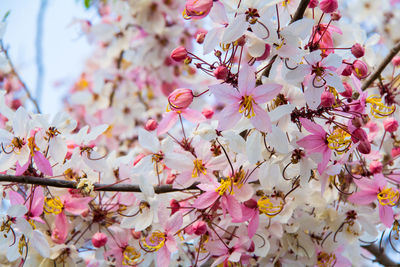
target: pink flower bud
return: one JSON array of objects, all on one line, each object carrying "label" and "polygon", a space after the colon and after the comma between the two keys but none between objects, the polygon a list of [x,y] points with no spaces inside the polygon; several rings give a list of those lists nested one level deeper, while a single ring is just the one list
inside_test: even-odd
[{"label": "pink flower bud", "polygon": [[166,180],[166,184],[171,184],[175,181],[176,177],[176,176],[175,174],[171,174],[171,173],[167,176]]},{"label": "pink flower bud", "polygon": [[361,141],[357,148],[358,149],[360,153],[365,154],[369,154],[371,151],[371,145],[370,143],[365,141]]},{"label": "pink flower bud", "polygon": [[309,5],[308,3],[308,8],[316,8],[318,5],[318,0],[310,0]]},{"label": "pink flower bud", "polygon": [[202,110],[202,114],[208,119],[211,119],[214,113],[215,112],[211,109],[209,108],[205,108]]},{"label": "pink flower bud", "polygon": [[193,99],[193,95],[192,90],[184,88],[180,88],[175,90],[168,96],[168,101],[171,107],[171,109],[176,110],[185,109],[192,103]]},{"label": "pink flower bud", "polygon": [[140,239],[141,235],[141,232],[140,231],[136,231],[133,229],[132,228],[131,233],[134,239]]},{"label": "pink flower bud", "polygon": [[245,200],[244,204],[247,208],[254,209],[256,209],[258,207],[257,202],[257,201],[253,199],[250,199],[246,201]]},{"label": "pink flower bud", "polygon": [[174,199],[173,198],[170,202],[171,210],[171,215],[178,211],[179,211],[180,207],[180,205],[178,201]]},{"label": "pink flower bud", "polygon": [[392,158],[394,158],[399,155],[400,155],[400,147],[394,147],[391,152]]},{"label": "pink flower bud", "polygon": [[187,51],[184,46],[180,46],[178,47],[172,51],[170,56],[171,58],[172,59],[177,62],[180,62],[186,59],[188,54],[187,55]]},{"label": "pink flower bud", "polygon": [[265,44],[265,50],[263,54],[259,57],[258,56],[257,60],[261,61],[259,60],[264,60],[268,58],[270,56],[271,46],[269,44]]},{"label": "pink flower bud", "polygon": [[391,117],[392,118],[387,118],[383,123],[383,124],[385,131],[392,133],[393,132],[397,131],[398,127],[398,125],[399,125],[397,120]]},{"label": "pink flower bud", "polygon": [[345,90],[344,92],[340,93],[339,94],[344,97],[350,98],[351,97],[353,93],[353,89],[352,89],[351,85],[346,82],[343,82],[343,83]]},{"label": "pink flower bud", "polygon": [[13,99],[11,104],[11,108],[15,110],[17,110],[21,105],[22,107],[22,103],[20,99]]},{"label": "pink flower bud", "polygon": [[355,60],[353,63],[353,73],[357,78],[362,79],[363,79],[368,76],[368,67],[366,63],[360,60]]},{"label": "pink flower bud", "polygon": [[338,6],[338,4],[337,0],[322,0],[320,3],[320,7],[323,12],[327,13],[331,13],[337,10]]},{"label": "pink flower bud", "polygon": [[229,71],[229,70],[226,66],[222,65],[220,66],[213,71],[214,74],[217,79],[225,80],[228,75]]},{"label": "pink flower bud", "polygon": [[356,58],[360,58],[360,57],[364,56],[365,52],[365,50],[363,46],[361,44],[357,43],[355,44],[351,47],[351,52]]},{"label": "pink flower bud", "polygon": [[368,142],[368,138],[367,134],[364,129],[360,128],[358,128],[352,133],[351,138],[354,143],[361,142]]},{"label": "pink flower bud", "polygon": [[374,160],[376,161],[372,161],[369,166],[371,172],[374,174],[380,173],[382,171],[383,167],[382,163],[380,161]]},{"label": "pink flower bud", "polygon": [[213,5],[213,0],[187,0],[185,8],[185,12],[188,17],[195,17],[200,19],[208,15]]},{"label": "pink flower bud", "polygon": [[392,63],[395,67],[399,67],[400,65],[400,56],[396,56],[392,59]]},{"label": "pink flower bud", "polygon": [[198,235],[202,235],[206,233],[207,231],[207,226],[205,222],[203,221],[195,221],[197,222],[193,223],[192,227],[194,234]]},{"label": "pink flower bud", "polygon": [[156,122],[154,119],[150,119],[146,122],[145,127],[145,129],[148,131],[154,131],[158,126],[157,120]]},{"label": "pink flower bud", "polygon": [[346,66],[342,72],[342,75],[345,76],[350,76],[352,74],[353,70],[353,69],[352,65],[350,65],[346,64]]},{"label": "pink flower bud", "polygon": [[334,95],[330,92],[328,91],[324,91],[321,95],[321,105],[324,107],[330,107],[335,103],[335,99]]},{"label": "pink flower bud", "polygon": [[102,247],[107,243],[108,237],[104,233],[98,232],[94,234],[92,238],[92,243],[94,247],[98,248]]},{"label": "pink flower bud", "polygon": [[195,37],[196,35],[196,42],[200,44],[202,44],[204,41],[207,31],[205,30],[200,30],[196,33]]}]

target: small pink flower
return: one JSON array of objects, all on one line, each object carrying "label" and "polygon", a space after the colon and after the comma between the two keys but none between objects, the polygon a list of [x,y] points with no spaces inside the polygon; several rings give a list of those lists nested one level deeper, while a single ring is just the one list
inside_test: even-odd
[{"label": "small pink flower", "polygon": [[94,247],[99,248],[105,246],[106,242],[107,244],[108,239],[107,235],[103,234],[105,233],[98,232],[94,234],[92,238],[92,243]]},{"label": "small pink flower", "polygon": [[168,101],[171,108],[171,109],[176,110],[187,109],[193,101],[193,94],[192,90],[184,88],[178,88],[180,89],[175,89],[168,97]]},{"label": "small pink flower", "polygon": [[172,59],[177,62],[180,62],[186,59],[187,57],[187,51],[185,47],[181,46],[178,47],[172,51],[170,56],[171,58]]},{"label": "small pink flower", "polygon": [[322,0],[320,3],[320,7],[323,12],[327,13],[331,13],[337,10],[338,6],[338,4],[337,0]]},{"label": "small pink flower", "polygon": [[213,5],[213,0],[187,0],[185,8],[184,15],[188,18],[195,17],[199,19],[204,17],[207,16],[211,9]]},{"label": "small pink flower", "polygon": [[353,63],[353,73],[357,78],[362,79],[366,78],[368,75],[368,67],[366,63],[360,60],[355,60]]},{"label": "small pink flower", "polygon": [[387,118],[383,123],[385,131],[392,133],[393,132],[397,131],[398,127],[398,121],[394,118],[390,117],[392,118]]}]

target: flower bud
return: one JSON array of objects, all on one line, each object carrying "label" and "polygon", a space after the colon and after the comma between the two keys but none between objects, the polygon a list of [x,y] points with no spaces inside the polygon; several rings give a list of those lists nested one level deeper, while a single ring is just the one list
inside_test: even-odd
[{"label": "flower bud", "polygon": [[343,82],[343,87],[344,85],[345,91],[338,94],[342,95],[341,96],[349,98],[352,97],[353,90],[351,86],[351,85],[346,82]]},{"label": "flower bud", "polygon": [[196,41],[198,44],[202,44],[204,41],[207,31],[205,30],[199,30],[196,34],[195,36],[196,40]]},{"label": "flower bud", "polygon": [[175,110],[186,109],[193,101],[193,95],[192,90],[184,88],[180,88],[175,90],[168,96],[168,101],[171,107],[171,109]]},{"label": "flower bud", "polygon": [[324,91],[321,95],[321,105],[324,107],[330,107],[335,103],[335,99],[334,95],[330,92],[328,91]]},{"label": "flower bud", "polygon": [[355,44],[351,47],[351,52],[356,58],[360,58],[360,57],[364,56],[365,52],[365,50],[363,46],[361,44],[357,43]]},{"label": "flower bud", "polygon": [[350,65],[346,64],[346,66],[342,72],[342,75],[345,76],[350,76],[352,73],[353,69],[352,65]]},{"label": "flower bud", "polygon": [[254,209],[256,209],[258,207],[257,202],[257,201],[253,199],[250,199],[246,201],[245,200],[244,204],[247,208]]},{"label": "flower bud", "polygon": [[146,122],[145,127],[145,129],[148,131],[154,131],[158,126],[157,120],[156,122],[154,119],[150,119]]},{"label": "flower bud", "polygon": [[383,124],[385,131],[392,133],[393,132],[397,131],[398,127],[398,121],[394,118],[390,117],[392,118],[387,118],[383,123]]},{"label": "flower bud", "polygon": [[194,234],[198,235],[202,235],[206,233],[207,231],[207,226],[205,222],[203,221],[195,221],[197,222],[193,223],[192,227]]},{"label": "flower bud", "polygon": [[170,202],[171,210],[171,215],[178,211],[179,211],[180,207],[180,205],[178,201],[174,199],[173,198]]},{"label": "flower bud", "polygon": [[133,237],[133,238],[137,240],[140,239],[141,235],[141,232],[140,231],[136,231],[133,229],[132,228],[131,233]]},{"label": "flower bud", "polygon": [[357,148],[358,148],[359,152],[363,154],[369,154],[371,151],[371,145],[370,143],[365,141],[361,141]]},{"label": "flower bud", "polygon": [[320,9],[325,13],[331,13],[337,10],[338,6],[338,4],[337,0],[322,0],[320,3]]},{"label": "flower bud", "polygon": [[353,142],[353,143],[362,142],[369,142],[367,134],[364,129],[360,128],[358,128],[352,133],[351,138]]},{"label": "flower bud", "polygon": [[213,5],[213,0],[186,0],[185,12],[188,17],[193,17],[202,18],[208,15]]},{"label": "flower bud", "polygon": [[94,247],[98,248],[102,247],[107,243],[108,237],[104,233],[98,232],[94,234],[92,238],[92,243]]},{"label": "flower bud", "polygon": [[340,20],[342,16],[341,15],[338,11],[331,13],[331,20],[334,21],[338,21]]},{"label": "flower bud", "polygon": [[394,147],[391,151],[392,158],[394,158],[398,156],[399,154],[400,156],[400,147]]},{"label": "flower bud", "polygon": [[354,117],[351,121],[352,125],[356,128],[360,128],[362,125],[362,120],[358,117]]},{"label": "flower bud", "polygon": [[214,113],[215,112],[211,109],[209,108],[205,108],[202,110],[202,114],[207,118],[205,119],[211,119]]},{"label": "flower bud", "polygon": [[222,65],[220,66],[213,71],[214,74],[217,79],[225,80],[228,75],[229,71],[229,70],[226,66]]},{"label": "flower bud", "polygon": [[381,162],[376,160],[374,161],[372,161],[369,166],[371,172],[374,174],[380,173],[383,169],[383,166]]},{"label": "flower bud", "polygon": [[318,5],[318,0],[310,0],[309,5],[308,3],[308,8],[316,8]]},{"label": "flower bud", "polygon": [[172,51],[170,56],[171,58],[172,59],[177,62],[180,62],[186,59],[188,54],[187,55],[187,51],[184,46],[180,46],[178,47]]},{"label": "flower bud", "polygon": [[400,65],[400,56],[396,56],[392,59],[392,63],[395,67],[399,67]]},{"label": "flower bud", "polygon": [[368,67],[366,63],[360,60],[355,60],[353,63],[353,73],[357,78],[362,79],[366,78],[368,75]]}]

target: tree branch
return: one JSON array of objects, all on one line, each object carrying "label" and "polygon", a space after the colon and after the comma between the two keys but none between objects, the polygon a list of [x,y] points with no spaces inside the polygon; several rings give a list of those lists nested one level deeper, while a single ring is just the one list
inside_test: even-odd
[{"label": "tree branch", "polygon": [[388,257],[387,253],[384,253],[383,249],[381,250],[379,249],[379,245],[376,243],[368,245],[362,246],[362,248],[363,248],[370,252],[370,253],[374,255],[375,259],[374,262],[376,262],[384,266],[390,267],[399,266],[400,266],[400,264],[397,263]]},{"label": "tree branch", "polygon": [[[25,184],[30,184],[46,186],[61,188],[67,188],[76,189],[78,184],[74,181],[69,181],[65,180],[44,178],[40,177],[26,176],[0,175],[0,182],[7,182]],[[100,184],[96,183],[94,186],[94,191],[105,191],[128,192],[141,192],[139,185],[121,184]],[[164,185],[154,186],[155,193],[159,194],[166,193],[183,191],[188,190],[198,190],[197,185],[199,183],[195,183],[190,186],[186,188],[181,189],[177,188],[173,188],[172,185]]]},{"label": "tree branch", "polygon": [[301,1],[293,17],[290,22],[290,24],[294,23],[294,22],[303,18],[306,8],[307,8],[310,1],[311,0],[301,0]]},{"label": "tree branch", "polygon": [[40,113],[41,113],[39,106],[36,100],[34,99],[25,83],[17,72],[14,66],[8,53],[8,49],[5,48],[2,40],[0,40],[0,50],[5,53],[4,54],[9,65],[11,69],[11,73],[16,77],[21,84],[28,97],[31,101],[35,107],[37,112]]},{"label": "tree branch", "polygon": [[395,44],[395,46],[391,49],[389,53],[384,59],[375,71],[371,74],[363,84],[361,88],[363,91],[367,89],[381,74],[382,72],[391,61],[396,55],[400,50],[400,40],[399,42]]}]

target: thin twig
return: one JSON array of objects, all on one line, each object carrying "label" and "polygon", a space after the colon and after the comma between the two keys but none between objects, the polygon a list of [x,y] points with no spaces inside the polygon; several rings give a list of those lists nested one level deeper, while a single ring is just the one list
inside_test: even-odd
[{"label": "thin twig", "polygon": [[372,261],[379,263],[384,266],[388,266],[392,267],[396,266],[400,266],[400,264],[397,263],[391,259],[390,258],[387,253],[385,253],[379,249],[379,245],[376,243],[374,243],[372,244],[360,246],[370,252],[375,258],[376,259]]},{"label": "thin twig", "polygon": [[384,59],[378,67],[366,80],[363,84],[361,88],[363,91],[367,89],[381,74],[382,72],[391,61],[396,55],[400,50],[400,41],[395,44],[395,45],[390,51],[389,53]]},{"label": "thin twig", "polygon": [[[25,184],[32,184],[46,186],[61,188],[67,188],[76,189],[78,184],[74,181],[71,181],[38,177],[28,176],[0,175],[0,182],[7,182]],[[139,185],[123,184],[102,184],[94,183],[94,191],[106,191],[129,192],[141,192]],[[195,183],[190,186],[186,188],[181,189],[175,188],[171,185],[164,185],[154,186],[155,193],[159,194],[172,192],[176,192],[188,190],[196,190],[198,183]]]},{"label": "thin twig", "polygon": [[4,54],[9,65],[11,69],[11,73],[16,77],[22,86],[28,97],[35,107],[37,112],[40,113],[41,113],[39,106],[36,100],[34,99],[25,83],[17,72],[14,66],[8,53],[8,49],[5,48],[2,40],[0,40],[0,49]]},{"label": "thin twig", "polygon": [[293,17],[290,22],[290,24],[294,22],[303,18],[306,8],[307,8],[310,1],[311,0],[301,0],[301,1]]}]

